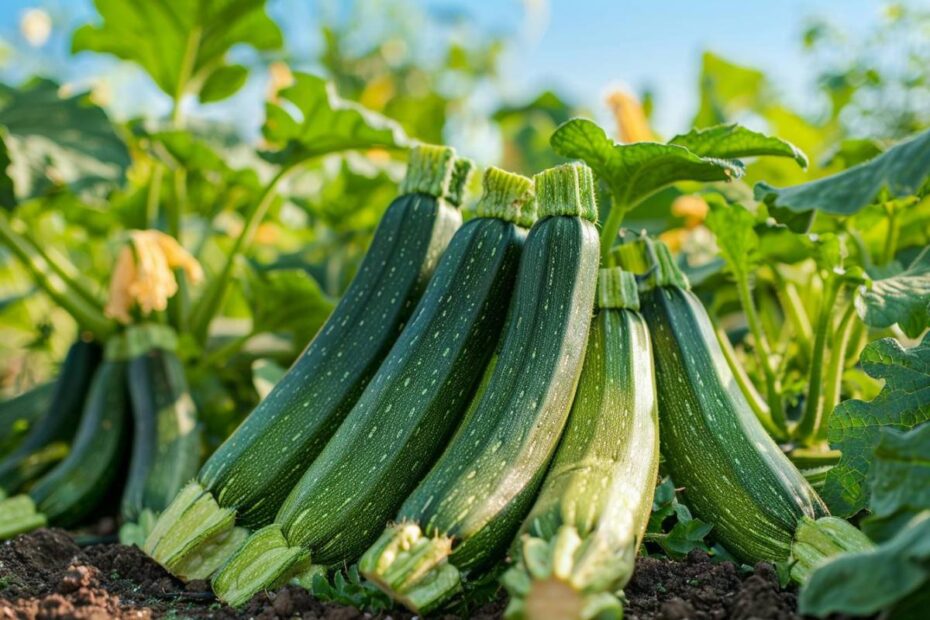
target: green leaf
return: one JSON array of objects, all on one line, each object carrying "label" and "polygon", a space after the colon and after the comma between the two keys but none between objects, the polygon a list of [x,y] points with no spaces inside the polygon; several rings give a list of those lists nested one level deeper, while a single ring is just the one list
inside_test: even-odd
[{"label": "green leaf", "polygon": [[656,540],[668,556],[674,559],[682,559],[693,549],[707,549],[704,539],[712,530],[714,526],[697,519],[692,519],[688,521],[678,521],[667,536]]},{"label": "green leaf", "polygon": [[730,121],[737,115],[746,111],[755,109],[765,101],[768,89],[765,75],[759,70],[735,64],[710,52],[705,52],[702,58],[702,66],[700,78],[700,107],[692,124],[698,127],[706,127]]},{"label": "green leaf", "polygon": [[408,146],[410,141],[398,123],[356,104],[342,99],[335,93],[334,86],[322,78],[304,73],[295,73],[293,85],[278,93],[300,117],[295,117],[282,105],[270,102],[266,105],[266,120],[262,130],[267,141],[280,147],[277,151],[263,153],[264,159],[283,166],[291,166],[310,158],[341,151],[375,148],[395,149]]},{"label": "green leaf", "polygon": [[267,271],[255,271],[249,279],[246,293],[249,304],[252,309],[254,333],[269,332],[279,333],[290,332],[300,347],[312,338],[331,312],[334,306],[333,302],[324,295],[316,281],[301,269],[278,269]]},{"label": "green leaf", "polygon": [[[901,142],[873,159],[834,175],[806,183],[785,188],[775,188],[763,182],[757,183],[754,189],[756,199],[764,202],[772,209],[808,214],[808,218],[816,211],[839,216],[849,216],[876,202],[919,195],[923,192],[930,172],[930,129],[908,140]],[[781,219],[774,210],[772,214]]]},{"label": "green leaf", "polygon": [[729,270],[735,274],[745,274],[752,270],[755,259],[755,255],[760,243],[759,236],[755,233],[756,216],[741,205],[736,203],[729,205],[721,200],[709,200],[710,210],[705,221],[706,226],[714,233],[719,250]]},{"label": "green leaf", "polygon": [[741,162],[699,156],[682,146],[647,142],[628,144],[620,144],[609,138],[604,130],[591,120],[576,118],[568,121],[559,126],[550,139],[552,147],[562,156],[584,161],[607,183],[619,208],[630,209],[656,191],[674,182],[688,180],[707,182],[718,181],[728,181],[741,176],[743,169]]},{"label": "green leaf", "polygon": [[881,541],[889,539],[919,512],[930,509],[930,429],[930,424],[925,423],[910,431],[902,432],[891,429],[882,429],[869,476],[871,495],[869,506],[871,515],[863,521],[863,531],[874,540]]},{"label": "green leaf", "polygon": [[66,185],[77,192],[94,190],[122,183],[130,161],[129,151],[102,108],[91,103],[86,93],[62,97],[60,86],[51,80],[36,78],[17,89],[0,84],[0,124],[6,128],[4,139],[12,164],[7,168],[19,198],[24,199],[40,195],[55,187]]},{"label": "green leaf", "polygon": [[843,451],[839,463],[828,473],[824,486],[823,497],[835,515],[849,516],[864,508],[869,498],[869,492],[866,482],[883,427],[906,430],[930,420],[930,333],[921,343],[906,350],[895,339],[887,338],[873,342],[866,346],[860,357],[860,363],[864,371],[873,378],[885,380],[885,386],[873,401],[847,400],[836,407],[829,421],[828,437],[831,447]]},{"label": "green leaf", "polygon": [[870,285],[864,285],[860,295],[856,301],[857,311],[864,322],[871,327],[886,328],[897,323],[907,336],[917,338],[930,324],[930,264],[930,248],[924,248],[907,269],[898,274],[882,279],[873,281]]},{"label": "green leaf", "polygon": [[816,570],[800,593],[799,610],[802,614],[822,617],[832,613],[838,613],[856,616],[869,616],[883,610],[890,610],[888,618],[922,617],[895,613],[896,606],[930,588],[930,511],[923,511],[893,538],[870,551],[840,555]]},{"label": "green leaf", "polygon": [[248,76],[248,69],[241,65],[234,64],[216,69],[204,82],[199,94],[200,103],[209,103],[222,100],[234,94],[245,84]]},{"label": "green leaf", "polygon": [[676,136],[667,143],[683,146],[699,156],[726,159],[736,159],[746,157],[769,156],[792,158],[802,168],[808,167],[808,160],[805,154],[790,142],[756,132],[735,124],[729,124],[700,129],[694,129],[688,133]]},{"label": "green leaf", "polygon": [[848,138],[840,142],[838,146],[826,155],[821,164],[823,168],[839,163],[843,168],[849,168],[872,159],[882,153],[886,146],[879,141],[871,138]]},{"label": "green leaf", "polygon": [[[95,0],[95,5],[103,20],[101,25],[85,25],[76,31],[72,40],[72,52],[89,51],[107,53],[139,65],[150,75],[160,89],[173,98],[179,98],[185,94],[200,94],[210,84],[211,101],[230,95],[244,82],[244,75],[230,75],[225,56],[233,46],[244,44],[259,50],[279,49],[283,42],[281,33],[275,22],[265,13],[265,0],[148,0],[144,2],[126,2],[122,0]],[[233,77],[239,80],[236,89],[231,82],[221,85],[211,78],[219,71],[226,72],[226,81]]]},{"label": "green leaf", "polygon": [[16,202],[14,185],[8,170],[11,163],[7,146],[1,134],[0,136],[0,208],[11,210],[16,206]]}]

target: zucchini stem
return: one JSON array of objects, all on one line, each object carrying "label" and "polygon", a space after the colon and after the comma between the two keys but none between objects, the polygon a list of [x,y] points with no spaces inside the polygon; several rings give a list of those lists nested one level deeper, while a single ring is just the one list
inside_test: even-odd
[{"label": "zucchini stem", "polygon": [[857,322],[857,316],[854,297],[849,302],[840,321],[831,349],[824,382],[824,401],[822,409],[822,419],[817,432],[817,439],[824,439],[828,427],[829,419],[841,396],[843,372],[845,365],[847,349],[851,339],[851,335]]},{"label": "zucchini stem", "polygon": [[787,421],[784,414],[784,409],[780,386],[771,362],[772,351],[764,332],[750,287],[748,273],[734,271],[734,277],[740,302],[746,317],[749,329],[753,337],[753,347],[759,368],[763,373],[766,385],[766,393],[769,406],[769,417],[780,435],[788,435]]},{"label": "zucchini stem", "polygon": [[773,281],[777,295],[784,312],[794,331],[794,340],[798,345],[805,360],[809,362],[811,355],[812,327],[808,316],[795,284],[786,280],[779,270],[772,265]]},{"label": "zucchini stem", "polygon": [[244,226],[235,240],[219,273],[212,280],[192,310],[189,323],[192,332],[199,342],[205,342],[211,322],[221,305],[232,279],[232,273],[239,257],[249,249],[259,225],[264,218],[276,195],[276,190],[281,181],[297,166],[288,166],[280,169],[265,187],[259,199],[247,214]]},{"label": "zucchini stem", "polygon": [[841,286],[836,277],[831,275],[824,284],[824,293],[819,310],[815,333],[814,346],[811,359],[807,398],[804,411],[796,429],[797,438],[805,444],[815,441],[817,435],[822,422],[823,408],[822,392],[826,343],[829,334],[831,315]]},{"label": "zucchini stem", "polygon": [[616,195],[612,190],[611,200],[611,204],[608,216],[601,230],[600,238],[601,254],[601,265],[604,267],[613,266],[614,260],[611,254],[611,250],[617,237],[625,215],[630,209],[630,205],[623,203],[617,199]]}]

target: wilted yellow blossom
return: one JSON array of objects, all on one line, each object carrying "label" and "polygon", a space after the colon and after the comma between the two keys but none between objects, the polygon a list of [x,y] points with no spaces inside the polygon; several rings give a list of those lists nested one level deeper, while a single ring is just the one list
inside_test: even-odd
[{"label": "wilted yellow blossom", "polygon": [[199,263],[173,238],[157,230],[135,230],[130,232],[130,241],[120,249],[116,265],[110,284],[109,297],[105,311],[108,316],[124,324],[131,323],[130,311],[134,305],[138,307],[143,316],[166,309],[168,300],[178,292],[178,284],[173,269],[178,268],[183,270],[187,279],[193,284],[203,281],[203,272]]},{"label": "wilted yellow blossom", "polygon": [[621,142],[628,143],[651,141],[655,139],[643,109],[637,98],[621,90],[616,90],[607,95],[606,101],[613,113],[617,126],[618,135]]}]

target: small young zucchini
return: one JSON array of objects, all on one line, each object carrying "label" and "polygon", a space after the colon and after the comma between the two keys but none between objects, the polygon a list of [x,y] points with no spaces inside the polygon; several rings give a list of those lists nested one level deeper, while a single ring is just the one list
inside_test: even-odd
[{"label": "small young zucchini", "polygon": [[[286,496],[320,452],[352,408],[403,329],[447,245],[462,221],[460,211],[446,199],[455,162],[454,152],[449,148],[425,145],[414,148],[400,196],[387,208],[356,276],[326,323],[274,389],[205,463],[196,478],[182,490],[162,514],[146,540],[143,550],[182,580],[208,578],[243,540],[249,530],[270,524]],[[460,164],[464,173],[470,166]]]},{"label": "small young zucchini", "polygon": [[566,164],[535,176],[539,217],[525,244],[516,286],[496,365],[479,398],[438,462],[401,507],[395,521],[360,560],[360,571],[395,599],[421,615],[437,608],[460,589],[463,575],[500,558],[530,508],[568,418],[582,366],[593,309],[598,270],[599,242],[594,222],[597,213],[592,172],[582,164]]},{"label": "small young zucchini", "polygon": [[[624,268],[645,275],[640,288],[641,309],[652,335],[663,456],[674,483],[684,488],[685,501],[698,517],[714,525],[713,537],[743,562],[788,561],[799,524],[828,515],[827,508],[819,496],[764,429],[746,399],[719,344],[710,319],[664,244],[645,238],[619,247],[615,254]],[[851,541],[859,541],[858,531],[847,523]]]},{"label": "small young zucchini", "polygon": [[493,168],[484,176],[484,193],[476,208],[477,216],[466,223],[453,237],[410,322],[348,417],[284,502],[274,523],[258,531],[240,548],[213,580],[214,593],[222,600],[234,606],[248,601],[255,592],[359,557],[381,532],[383,527],[440,454],[461,419],[486,369],[505,321],[527,227],[534,221],[531,180]]},{"label": "small young zucchini", "polygon": [[27,494],[12,497],[0,502],[0,540],[48,524],[66,527],[76,524],[93,509],[110,488],[121,467],[127,441],[130,414],[126,389],[126,363],[120,359],[106,359],[96,370],[75,437],[73,445],[67,457],[32,486]]},{"label": "small young zucchini", "polygon": [[66,444],[70,442],[78,425],[95,372],[103,357],[103,348],[96,341],[79,337],[71,346],[61,367],[56,381],[53,395],[47,412],[20,442],[16,449],[0,461],[0,489],[7,494],[18,492],[27,484],[39,478],[62,457],[46,458],[67,453]]},{"label": "small young zucchini", "polygon": [[616,594],[632,576],[636,555],[650,517],[659,461],[659,442],[656,390],[648,328],[640,313],[635,276],[618,268],[600,269],[597,313],[593,321],[579,385],[565,431],[536,503],[522,526],[522,535],[516,540],[511,555],[515,563],[502,580],[511,595],[505,617],[532,620],[622,619],[622,606]]},{"label": "small young zucchini", "polygon": [[128,326],[125,336],[128,364],[127,376],[133,423],[133,440],[129,471],[122,498],[121,513],[125,523],[120,533],[123,543],[143,544],[145,531],[139,530],[137,521],[151,522],[153,517],[163,511],[184,485],[196,476],[200,461],[200,428],[195,407],[189,392],[183,366],[176,354],[177,336],[170,327],[156,324]]}]

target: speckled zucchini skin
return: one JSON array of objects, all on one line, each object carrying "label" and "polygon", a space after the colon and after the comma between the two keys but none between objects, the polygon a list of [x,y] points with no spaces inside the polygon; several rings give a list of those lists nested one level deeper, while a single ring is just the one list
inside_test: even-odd
[{"label": "speckled zucchini skin", "polygon": [[443,200],[424,193],[410,193],[397,198],[386,211],[358,273],[335,311],[282,380],[203,466],[198,477],[205,489],[213,493],[220,506],[237,509],[237,524],[253,529],[270,523],[284,499],[347,415],[401,332],[449,240],[461,224],[461,214]]},{"label": "speckled zucchini skin", "polygon": [[676,485],[684,488],[684,498],[697,517],[714,524],[714,537],[736,556],[746,562],[787,560],[792,540],[801,517],[815,518],[829,514],[822,500],[761,426],[743,395],[721,350],[706,312],[698,299],[688,290],[679,286],[658,286],[641,293],[642,312],[649,326],[652,337],[659,403],[661,447],[670,474]]},{"label": "speckled zucchini skin", "polygon": [[307,548],[314,564],[330,565],[355,559],[380,535],[382,528],[441,452],[463,414],[491,356],[505,320],[526,231],[513,223],[494,218],[470,219],[454,237],[410,323],[348,418],[284,503],[277,519],[289,544]]}]

